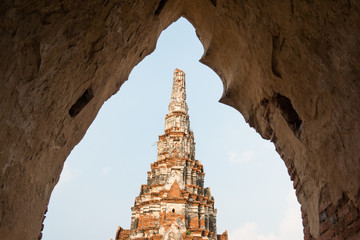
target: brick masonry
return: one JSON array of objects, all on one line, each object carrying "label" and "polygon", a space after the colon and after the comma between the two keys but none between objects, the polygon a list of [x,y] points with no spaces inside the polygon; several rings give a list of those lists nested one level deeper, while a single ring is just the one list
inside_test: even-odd
[{"label": "brick masonry", "polygon": [[[344,193],[341,199],[334,204],[332,202],[328,185],[321,189],[318,207],[319,213],[319,222],[320,228],[319,233],[319,237],[315,237],[311,234],[307,211],[302,207],[301,207],[304,236],[304,240],[328,240],[332,239],[339,240],[355,240],[360,239],[360,212],[352,200]],[[293,182],[293,186],[296,191],[297,196],[303,191],[301,182],[293,163],[289,160],[285,162],[287,166],[290,177]]]}]

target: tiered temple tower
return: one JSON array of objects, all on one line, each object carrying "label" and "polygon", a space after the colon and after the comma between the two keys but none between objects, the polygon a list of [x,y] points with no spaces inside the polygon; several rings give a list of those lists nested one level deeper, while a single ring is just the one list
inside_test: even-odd
[{"label": "tiered temple tower", "polygon": [[171,97],[168,109],[168,113],[165,118],[165,133],[159,136],[158,147],[157,161],[151,164],[151,171],[148,172],[147,184],[142,185],[139,196],[136,197],[134,207],[132,207],[131,230],[126,230],[119,227],[116,233],[116,240],[124,239],[151,240],[158,240],[162,239],[166,240],[195,239],[227,240],[227,234],[226,230],[222,235],[217,235],[216,224],[216,215],[217,211],[214,207],[214,197],[211,195],[210,188],[204,188],[204,178],[205,174],[201,162],[195,159],[195,145],[193,132],[190,129],[190,125],[188,111],[188,107],[186,102],[185,75],[183,71],[175,68],[173,79],[173,85]]}]

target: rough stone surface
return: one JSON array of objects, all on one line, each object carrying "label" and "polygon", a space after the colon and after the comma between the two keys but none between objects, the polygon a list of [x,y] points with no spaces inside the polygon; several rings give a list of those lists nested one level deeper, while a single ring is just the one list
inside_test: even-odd
[{"label": "rough stone surface", "polygon": [[[360,22],[358,1],[281,1],[179,0],[127,1],[123,0],[87,1],[17,1],[3,0],[0,4],[0,71],[1,75],[0,102],[0,175],[0,239],[37,239],[41,231],[43,217],[51,192],[58,180],[64,161],[72,149],[81,139],[103,103],[122,86],[133,67],[154,50],[158,36],[169,25],[181,16],[186,17],[194,26],[205,50],[201,61],[213,69],[223,81],[224,92],[221,102],[232,106],[243,114],[247,122],[265,138],[272,140],[288,169],[304,213],[308,238],[318,239],[340,234],[342,238],[355,239],[359,234],[359,222],[354,216],[359,213],[360,183],[360,133],[359,126],[360,80]],[[345,233],[336,227],[327,232],[321,223],[329,221],[321,209],[321,203],[330,203],[336,214],[344,215],[342,222],[349,230]]]}]

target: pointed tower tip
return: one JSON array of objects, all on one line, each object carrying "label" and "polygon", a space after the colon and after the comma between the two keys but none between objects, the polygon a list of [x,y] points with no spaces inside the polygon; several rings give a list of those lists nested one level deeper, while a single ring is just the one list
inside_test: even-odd
[{"label": "pointed tower tip", "polygon": [[177,68],[176,68],[173,75],[173,84],[171,96],[168,110],[169,108],[168,114],[170,115],[174,113],[175,112],[181,112],[187,114],[188,108],[186,102],[186,96],[185,77],[185,73]]}]

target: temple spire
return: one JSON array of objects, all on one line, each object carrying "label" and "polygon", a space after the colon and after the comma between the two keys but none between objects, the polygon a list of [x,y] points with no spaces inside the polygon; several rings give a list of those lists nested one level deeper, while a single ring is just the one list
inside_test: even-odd
[{"label": "temple spire", "polygon": [[185,132],[186,134],[190,133],[190,125],[188,113],[188,107],[186,101],[186,93],[185,76],[184,72],[176,68],[173,75],[173,83],[172,92],[170,100],[168,109],[168,113],[165,118],[165,132],[169,131],[174,132]]},{"label": "temple spire", "polygon": [[131,227],[129,231],[119,228],[116,235],[116,240],[141,240],[145,239],[158,240],[227,240],[227,235],[217,235],[216,224],[216,219],[217,211],[214,206],[214,198],[211,194],[209,188],[204,188],[204,179],[205,175],[203,167],[200,161],[195,159],[195,145],[193,132],[190,129],[188,110],[186,102],[185,77],[185,73],[179,69],[175,69],[173,77],[173,85],[172,92],[169,104],[169,110],[165,118],[165,130],[163,134],[159,136],[157,160],[151,164],[151,169],[147,174],[147,183],[141,186],[140,193],[135,199],[134,207],[132,207]]}]

